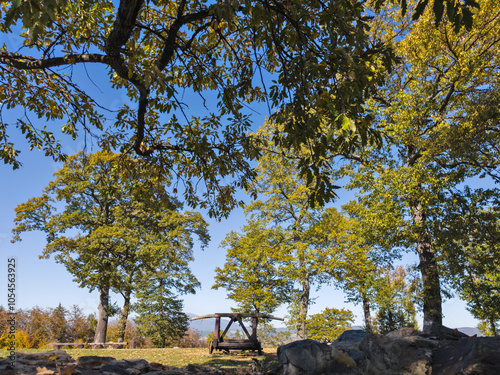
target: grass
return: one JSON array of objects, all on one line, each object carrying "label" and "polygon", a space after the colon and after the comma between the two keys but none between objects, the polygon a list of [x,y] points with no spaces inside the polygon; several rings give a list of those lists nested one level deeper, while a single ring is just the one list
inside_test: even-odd
[{"label": "grass", "polygon": [[[208,349],[204,348],[165,348],[163,349],[63,349],[76,360],[79,356],[102,356],[113,357],[116,359],[143,359],[149,362],[155,362],[180,368],[184,368],[190,364],[202,366],[207,366],[213,369],[222,368],[248,368],[254,362],[253,358],[266,365],[273,366],[278,364],[276,353],[276,349],[268,348],[263,349],[264,355],[258,357],[257,353],[247,352],[231,352],[229,355],[221,352],[208,353]],[[42,352],[47,351],[50,349],[19,349],[18,352]],[[0,357],[4,357],[8,356],[7,350],[0,350]]]}]

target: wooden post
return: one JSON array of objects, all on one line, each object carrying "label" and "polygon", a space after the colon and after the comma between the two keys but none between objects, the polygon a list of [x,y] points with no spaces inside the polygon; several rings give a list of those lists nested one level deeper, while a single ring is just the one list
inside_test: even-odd
[{"label": "wooden post", "polygon": [[216,348],[218,341],[219,343],[220,331],[220,317],[216,317],[215,324],[215,326],[214,335],[215,333],[214,342]]}]

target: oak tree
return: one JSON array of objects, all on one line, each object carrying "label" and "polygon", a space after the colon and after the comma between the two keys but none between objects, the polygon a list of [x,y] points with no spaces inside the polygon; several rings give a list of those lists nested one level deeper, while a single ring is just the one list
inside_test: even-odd
[{"label": "oak tree", "polygon": [[208,240],[206,224],[199,214],[190,212],[180,213],[181,205],[167,193],[166,188],[169,181],[158,175],[145,163],[122,154],[114,154],[103,152],[87,155],[82,152],[68,158],[63,167],[55,173],[55,180],[48,185],[41,197],[32,198],[16,208],[16,226],[13,230],[15,240],[19,240],[21,232],[37,230],[47,233],[47,242],[42,257],[54,256],[57,262],[63,263],[79,285],[99,292],[98,318],[94,342],[101,343],[105,341],[108,317],[113,307],[109,301],[110,289],[124,294],[126,304],[130,302],[130,293],[137,291],[140,281],[165,269],[172,270],[175,281],[168,285],[182,292],[191,292],[199,284],[189,270],[188,263],[192,258],[193,235],[199,235],[202,245]]},{"label": "oak tree", "polygon": [[271,139],[274,129],[280,127],[269,122],[259,130],[257,136],[266,147],[260,157],[255,181],[251,184],[249,192],[259,198],[245,207],[248,218],[247,224],[240,233],[232,233],[226,239],[225,245],[228,249],[227,259],[223,269],[217,269],[216,287],[224,287],[230,290],[233,297],[244,304],[258,297],[262,307],[264,300],[268,302],[267,308],[273,309],[283,303],[290,303],[295,311],[294,320],[299,337],[306,338],[306,322],[312,285],[319,286],[332,280],[334,272],[346,258],[349,251],[346,247],[349,242],[346,238],[350,236],[347,220],[333,208],[326,209],[313,206],[311,200],[314,190],[308,187],[305,177],[301,177],[293,152],[282,152],[272,144]]},{"label": "oak tree", "polygon": [[449,198],[455,202],[454,208],[444,212],[442,218],[437,224],[435,228],[438,237],[437,244],[440,250],[440,259],[443,264],[442,268],[444,277],[454,288],[466,303],[473,316],[486,323],[487,329],[494,337],[498,331],[497,327],[500,320],[500,251],[498,244],[500,237],[500,220],[499,189],[475,189],[466,188],[461,192],[455,191],[451,193]]},{"label": "oak tree", "polygon": [[217,267],[213,289],[225,288],[228,297],[237,303],[237,310],[248,313],[253,312],[270,314],[281,305],[289,302],[294,282],[286,275],[290,272],[289,261],[289,256],[283,251],[278,231],[272,228],[268,228],[259,221],[249,221],[242,229],[241,233],[229,232],[220,246],[227,249],[226,258],[223,268]]},{"label": "oak tree", "polygon": [[[16,167],[20,166],[18,147],[13,142],[13,125],[17,126],[31,148],[43,149],[47,155],[62,161],[64,155],[52,122],[59,123],[62,132],[73,138],[82,133],[101,135],[99,145],[107,149],[133,150],[138,154],[153,160],[162,173],[176,177],[185,184],[185,198],[190,204],[207,206],[214,215],[224,214],[235,204],[233,194],[236,188],[247,183],[253,176],[250,162],[258,153],[247,133],[252,124],[252,107],[260,103],[270,115],[286,119],[285,136],[275,138],[287,148],[313,141],[322,134],[321,123],[326,120],[336,127],[341,127],[344,118],[360,119],[354,130],[366,141],[370,134],[365,117],[363,103],[374,91],[383,70],[390,65],[392,55],[380,45],[371,43],[368,37],[364,1],[339,0],[329,1],[222,0],[218,1],[194,0],[149,1],[139,0],[46,1],[45,0],[2,2],[0,9],[0,32],[6,36],[19,34],[23,42],[22,48],[10,49],[4,44],[0,52],[0,95],[2,119],[0,133],[4,146],[0,151],[0,158]],[[106,111],[106,106],[85,87],[86,69],[91,69],[113,88],[125,93],[132,104],[124,104],[117,113]],[[340,138],[330,143],[317,142],[318,155],[350,142]],[[313,174],[312,157],[300,165]],[[199,179],[206,185],[201,195],[196,194]],[[330,193],[327,178],[320,186],[326,195]],[[105,124],[110,114],[113,124],[108,128]]]},{"label": "oak tree", "polygon": [[[387,248],[396,247],[414,249],[419,256],[423,287],[424,331],[438,330],[442,324],[441,285],[436,255],[436,240],[431,229],[440,211],[452,206],[444,204],[444,195],[450,189],[456,188],[474,176],[487,175],[496,180],[498,176],[498,141],[500,56],[499,52],[500,15],[497,1],[479,1],[480,9],[474,12],[474,23],[470,30],[463,28],[457,32],[449,22],[443,22],[436,28],[432,12],[427,9],[416,23],[405,17],[400,17],[400,9],[386,8],[375,17],[372,31],[375,37],[379,37],[392,45],[401,62],[387,78],[387,83],[370,104],[376,113],[374,125],[384,132],[384,146],[378,149],[367,147],[349,156],[354,162],[352,171],[346,170],[352,177],[352,186],[360,189],[360,201],[367,208],[363,212],[364,222]],[[417,6],[416,1],[407,3]]]}]

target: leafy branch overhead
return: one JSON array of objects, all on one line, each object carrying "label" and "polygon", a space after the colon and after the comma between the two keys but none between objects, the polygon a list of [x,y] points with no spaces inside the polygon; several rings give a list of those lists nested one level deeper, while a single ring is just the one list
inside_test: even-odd
[{"label": "leafy branch overhead", "polygon": [[[21,33],[23,44],[10,50],[4,43],[0,50],[0,139],[3,143],[0,157],[15,168],[20,166],[19,145],[14,144],[13,125],[17,127],[31,148],[43,149],[45,154],[61,161],[65,157],[56,133],[50,127],[53,121],[60,123],[62,132],[73,138],[84,132],[101,136],[100,146],[109,149],[131,150],[154,161],[162,173],[176,176],[185,186],[185,197],[190,204],[208,207],[213,215],[225,214],[235,203],[233,195],[236,188],[247,184],[253,175],[250,162],[258,156],[258,149],[247,133],[252,125],[252,113],[259,102],[280,121],[286,123],[284,135],[276,135],[275,142],[288,149],[308,144],[314,152],[301,163],[302,172],[314,176],[316,186],[324,196],[332,196],[332,190],[321,177],[320,170],[326,154],[332,150],[352,147],[373,137],[363,106],[365,100],[374,93],[384,71],[390,68],[393,56],[386,48],[368,40],[364,1],[291,1],[261,0],[192,1],[96,0],[89,1],[41,0],[1,2],[0,13],[0,31],[4,37]],[[111,87],[126,93],[132,105],[124,104],[115,114],[112,127],[104,126],[109,113],[84,87],[87,77],[96,79],[105,73],[95,66],[104,66]],[[206,114],[200,116],[190,115],[185,93],[197,96]],[[334,134],[347,123],[351,125],[348,137]],[[199,180],[203,183],[205,193],[201,196],[195,194]],[[325,121],[333,125],[332,132],[323,135]]]}]

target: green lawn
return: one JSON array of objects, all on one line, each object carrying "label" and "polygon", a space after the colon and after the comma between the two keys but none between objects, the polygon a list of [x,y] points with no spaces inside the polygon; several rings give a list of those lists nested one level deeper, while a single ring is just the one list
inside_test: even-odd
[{"label": "green lawn", "polygon": [[[175,367],[184,368],[189,364],[208,366],[214,369],[219,368],[227,368],[248,367],[255,361],[251,358],[256,358],[259,362],[264,363],[266,367],[277,365],[276,349],[264,349],[264,355],[259,357],[256,353],[246,352],[226,354],[219,352],[214,352],[211,356],[206,348],[167,348],[163,349],[63,349],[75,359],[80,356],[88,356],[92,355],[113,357],[117,359],[144,359],[150,362],[155,362]],[[19,349],[18,352],[42,352],[47,351],[50,349]],[[7,350],[0,350],[0,357],[4,357],[8,355]]]}]

